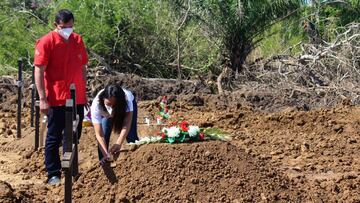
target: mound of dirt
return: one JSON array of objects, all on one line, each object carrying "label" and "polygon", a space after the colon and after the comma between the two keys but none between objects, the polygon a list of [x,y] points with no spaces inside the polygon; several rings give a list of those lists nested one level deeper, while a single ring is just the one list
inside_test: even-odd
[{"label": "mound of dirt", "polygon": [[112,84],[117,83],[131,90],[135,93],[138,100],[152,100],[157,98],[163,95],[171,95],[188,94],[201,93],[210,94],[213,92],[205,84],[200,81],[193,81],[185,80],[181,81],[166,79],[160,79],[142,78],[136,75],[120,74],[120,73],[114,76],[105,75],[94,76],[93,79],[88,81],[89,93],[89,97],[92,98],[96,95],[97,92],[103,88],[108,84]]},{"label": "mound of dirt", "polygon": [[0,202],[4,202],[2,203],[8,202],[12,202],[16,201],[16,198],[13,193],[14,193],[14,189],[12,188],[10,184],[4,181],[0,181]]},{"label": "mound of dirt", "polygon": [[288,108],[280,112],[271,113],[255,111],[251,108],[242,107],[238,110],[232,111],[227,110],[211,112],[193,110],[190,117],[187,109],[177,110],[176,116],[187,117],[191,123],[201,123],[205,126],[210,125],[228,131],[234,136],[231,143],[245,150],[249,155],[268,163],[279,172],[283,172],[300,189],[304,189],[313,201],[319,201],[330,202],[334,201],[353,202],[359,202],[360,196],[356,191],[360,188],[360,168],[358,156],[360,156],[359,148],[360,130],[360,111],[359,107],[345,105],[330,109],[321,109],[305,111],[300,111],[295,108]]},{"label": "mound of dirt", "polygon": [[[304,90],[279,90],[273,87],[245,86],[237,91],[220,95],[209,94],[210,89],[188,81],[181,84],[170,80],[160,80],[142,79],[136,76],[126,75],[108,76],[100,74],[89,80],[89,94],[94,94],[108,82],[120,82],[137,93],[139,101],[139,136],[152,135],[160,130],[161,126],[148,126],[140,124],[143,118],[149,116],[153,122],[158,110],[156,100],[142,101],[146,99],[155,99],[162,95],[168,95],[171,116],[169,122],[184,120],[199,126],[218,128],[231,134],[233,139],[229,142],[212,141],[187,144],[155,144],[145,145],[138,148],[124,146],[114,168],[108,166],[100,167],[97,155],[97,145],[93,129],[89,127],[84,128],[79,147],[79,162],[80,176],[74,183],[73,197],[75,202],[307,202],[360,202],[358,191],[360,187],[359,143],[360,135],[360,107],[354,106],[359,100],[346,99],[336,94],[323,94],[323,89]],[[0,109],[0,175],[2,200],[13,202],[63,202],[64,183],[55,187],[47,185],[43,148],[34,153],[34,128],[30,126],[29,109],[27,105],[30,100],[25,99],[22,121],[22,139],[16,139],[16,95],[11,89],[3,88],[0,92],[0,98],[3,102]],[[25,89],[25,98],[29,90]],[[117,139],[115,134],[111,139]]]},{"label": "mound of dirt", "polygon": [[255,202],[266,201],[292,202],[305,199],[306,195],[301,193],[287,178],[273,170],[266,164],[250,157],[242,150],[228,143],[217,142],[170,145],[166,144],[155,144],[142,146],[134,151],[123,151],[116,162],[117,166],[113,168],[106,166],[101,167],[96,164],[82,174],[74,186],[74,195],[75,201],[88,202],[112,202],[120,200],[120,202],[172,202],[176,201],[185,202],[236,202],[251,201]]}]

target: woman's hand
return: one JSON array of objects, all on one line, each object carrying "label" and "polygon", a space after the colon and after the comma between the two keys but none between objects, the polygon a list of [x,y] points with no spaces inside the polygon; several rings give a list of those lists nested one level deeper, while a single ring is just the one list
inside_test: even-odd
[{"label": "woman's hand", "polygon": [[104,154],[102,159],[101,159],[100,163],[102,166],[105,162],[109,162],[113,161],[113,159],[111,153],[106,153],[107,154]]},{"label": "woman's hand", "polygon": [[120,152],[120,148],[121,148],[119,144],[114,144],[110,149],[110,153],[113,155],[118,154]]}]

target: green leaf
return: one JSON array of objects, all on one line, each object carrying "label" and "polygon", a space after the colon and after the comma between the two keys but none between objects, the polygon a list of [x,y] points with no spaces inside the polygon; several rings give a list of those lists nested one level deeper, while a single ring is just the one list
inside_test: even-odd
[{"label": "green leaf", "polygon": [[182,133],[181,133],[177,140],[179,140],[177,141],[181,143],[185,141],[186,135]]},{"label": "green leaf", "polygon": [[177,140],[173,137],[167,137],[167,142],[170,143],[170,144],[175,142]]}]

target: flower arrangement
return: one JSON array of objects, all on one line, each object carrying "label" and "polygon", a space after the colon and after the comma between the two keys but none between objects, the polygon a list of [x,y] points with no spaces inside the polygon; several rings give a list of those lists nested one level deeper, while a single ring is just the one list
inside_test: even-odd
[{"label": "flower arrangement", "polygon": [[168,128],[163,128],[160,134],[162,139],[161,140],[162,142],[173,143],[181,143],[187,141],[201,141],[205,139],[205,133],[201,132],[204,131],[197,126],[193,125],[189,125],[189,123],[185,121],[183,121],[179,124],[175,122]]},{"label": "flower arrangement", "polygon": [[159,110],[157,120],[157,124],[161,124],[162,123],[167,119],[170,117],[169,110],[168,102],[167,100],[167,96],[163,96],[160,101],[159,104]]},{"label": "flower arrangement", "polygon": [[139,140],[132,143],[127,143],[130,145],[140,145],[152,143],[157,143],[161,142],[166,143],[171,143],[169,144],[176,143],[190,142],[210,140],[230,141],[231,137],[226,133],[216,128],[212,128],[202,129],[197,126],[193,125],[189,125],[187,121],[183,121],[178,124],[177,122],[172,123],[169,127],[162,129],[158,136],[149,136],[143,137]]}]

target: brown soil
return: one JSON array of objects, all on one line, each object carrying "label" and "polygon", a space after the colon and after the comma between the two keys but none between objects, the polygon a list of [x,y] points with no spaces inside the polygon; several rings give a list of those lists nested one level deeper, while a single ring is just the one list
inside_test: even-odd
[{"label": "brown soil", "polygon": [[[143,116],[153,116],[156,112],[156,98],[167,93],[171,99],[172,120],[185,119],[190,122],[205,127],[217,127],[232,134],[232,140],[228,142],[215,141],[181,144],[151,144],[138,147],[124,146],[114,168],[107,166],[101,167],[98,162],[95,136],[91,127],[84,128],[79,147],[79,156],[80,177],[74,182],[73,191],[74,202],[256,202],[360,202],[360,143],[360,108],[350,102],[334,97],[327,98],[333,105],[323,106],[314,103],[316,97],[289,97],[264,89],[258,92],[251,91],[251,86],[224,96],[211,95],[206,87],[186,83],[182,84],[174,82],[144,81],[135,76],[120,78],[124,85],[136,90],[139,100],[140,124]],[[3,88],[1,93],[0,126],[0,202],[62,202],[64,185],[52,186],[45,184],[46,178],[43,149],[34,152],[34,128],[30,127],[29,109],[27,100],[22,114],[23,118],[22,139],[16,139],[16,96],[9,89]],[[142,136],[153,134],[160,128],[139,124],[139,131]],[[103,83],[93,83],[94,90],[99,89]],[[175,89],[179,92],[171,94]],[[28,89],[25,94],[28,99]]]}]

